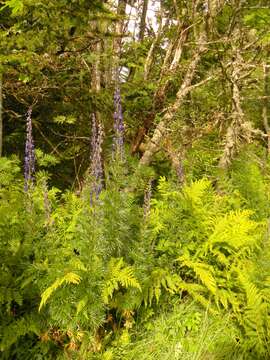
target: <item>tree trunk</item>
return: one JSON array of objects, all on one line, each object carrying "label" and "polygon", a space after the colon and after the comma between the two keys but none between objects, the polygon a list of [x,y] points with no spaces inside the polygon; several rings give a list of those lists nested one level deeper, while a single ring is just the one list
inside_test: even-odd
[{"label": "tree trunk", "polygon": [[[138,131],[132,145],[132,152],[133,154],[137,152],[145,136],[148,132],[154,120],[156,113],[161,110],[164,104],[165,96],[166,91],[171,79],[172,75],[176,73],[181,58],[183,47],[187,39],[188,33],[188,28],[182,25],[179,29],[179,35],[177,39],[170,44],[167,50],[164,60],[161,72],[160,78],[159,85],[157,89],[154,94],[153,101],[153,105],[154,109],[152,113],[144,120],[144,125]],[[148,73],[145,72],[145,79],[147,79]],[[168,77],[164,80],[163,78],[166,76]],[[172,56],[171,62],[169,61]],[[170,77],[168,75],[169,73]]]},{"label": "tree trunk", "polygon": [[167,129],[166,130],[167,125],[171,122],[174,117],[176,112],[182,104],[186,96],[196,85],[191,86],[191,83],[194,77],[197,66],[201,58],[202,53],[206,51],[205,44],[205,33],[206,32],[202,31],[199,40],[199,44],[193,58],[190,63],[186,73],[185,77],[181,86],[176,96],[176,101],[170,106],[168,108],[163,118],[157,126],[154,132],[152,138],[148,142],[146,146],[146,150],[140,160],[140,165],[149,165],[152,159],[153,155],[157,152],[164,137]]},{"label": "tree trunk", "polygon": [[143,6],[141,18],[139,34],[139,40],[142,41],[143,41],[146,27],[146,18],[148,7],[148,1],[150,0],[143,0]]},{"label": "tree trunk", "polygon": [[117,14],[119,18],[116,23],[115,29],[116,37],[114,40],[113,49],[114,53],[113,60],[113,67],[114,79],[115,83],[118,83],[119,79],[119,60],[121,55],[122,39],[123,32],[124,26],[124,17],[126,13],[126,5],[127,1],[125,0],[119,0],[118,3],[117,10]]}]

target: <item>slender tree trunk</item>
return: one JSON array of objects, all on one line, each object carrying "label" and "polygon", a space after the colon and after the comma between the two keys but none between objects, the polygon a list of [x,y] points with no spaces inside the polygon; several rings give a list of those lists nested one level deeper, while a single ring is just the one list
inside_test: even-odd
[{"label": "slender tree trunk", "polygon": [[168,23],[167,21],[163,27],[162,25],[162,21],[160,21],[158,30],[155,38],[152,43],[147,55],[144,66],[144,80],[147,81],[151,70],[154,59],[155,50],[158,44],[159,44],[163,33],[165,28],[166,30]]},{"label": "slender tree trunk", "polygon": [[95,92],[99,92],[101,88],[101,84],[100,67],[100,58],[101,44],[99,41],[96,45],[95,43],[94,49],[96,56],[96,60],[93,65],[92,80],[92,88]]},{"label": "slender tree trunk", "polygon": [[113,49],[114,53],[113,60],[113,67],[114,79],[116,83],[120,80],[118,79],[119,75],[119,60],[121,55],[122,41],[124,26],[124,17],[126,14],[126,6],[127,0],[119,0],[118,2],[117,11],[117,15],[120,17],[116,23],[115,31],[116,35],[116,37],[114,40]]},{"label": "slender tree trunk", "polygon": [[167,127],[174,117],[176,112],[182,104],[186,96],[196,85],[191,86],[191,83],[194,77],[197,66],[200,60],[203,53],[206,50],[205,45],[205,33],[206,32],[202,31],[199,40],[199,44],[193,58],[190,63],[186,73],[185,77],[181,86],[176,96],[176,101],[172,105],[168,107],[164,116],[154,131],[152,138],[147,143],[145,152],[140,160],[140,165],[149,165],[152,159],[153,155],[157,152],[160,147],[162,141],[167,131]]},{"label": "slender tree trunk", "polygon": [[167,78],[164,82],[162,78],[161,79],[161,84],[158,88],[154,96],[154,104],[159,103],[160,105],[160,99],[164,99],[165,93],[170,82],[170,77],[168,77],[168,74],[172,77],[176,72],[178,68],[182,55],[184,45],[188,37],[188,27],[184,25],[182,25],[182,26],[179,30],[179,35],[177,39],[176,40],[176,45],[174,50],[174,54],[171,63],[166,66],[164,66],[163,71],[163,76],[166,74]]},{"label": "slender tree trunk", "polygon": [[[231,53],[232,61],[228,64],[231,69],[230,82],[232,86],[232,97],[231,95],[232,112],[231,116],[232,120],[228,127],[225,139],[225,144],[222,156],[221,157],[219,163],[220,168],[227,169],[242,143],[249,143],[251,140],[253,135],[262,135],[260,131],[253,129],[252,125],[246,118],[242,107],[241,90],[244,83],[244,79],[248,75],[251,64],[247,64],[243,55],[243,50],[239,45],[242,41],[242,31],[240,22],[237,18],[235,27],[231,37],[232,39],[232,55]],[[239,3],[238,12],[234,17],[238,16],[240,7],[242,3]]]},{"label": "slender tree trunk", "polygon": [[143,0],[143,6],[141,18],[139,34],[139,40],[142,41],[143,41],[145,33],[146,25],[146,18],[148,7],[148,1],[150,0]]},{"label": "slender tree trunk", "polygon": [[[152,125],[156,113],[161,110],[164,104],[165,96],[166,91],[171,79],[172,75],[176,73],[182,55],[183,47],[187,39],[188,33],[188,28],[182,25],[179,29],[179,35],[169,46],[165,56],[161,72],[159,86],[154,94],[153,101],[153,105],[154,109],[152,113],[144,120],[144,126],[139,129],[133,142],[132,147],[132,152],[134,155],[139,148],[145,136]],[[148,75],[145,71],[145,76]],[[167,77],[169,73],[170,77]],[[164,79],[165,75],[167,78]]]},{"label": "slender tree trunk", "polygon": [[225,142],[225,145],[222,156],[220,160],[219,165],[221,168],[226,169],[230,163],[235,154],[237,150],[238,144],[238,140],[240,135],[241,129],[241,125],[243,122],[244,115],[242,110],[240,93],[239,86],[240,68],[242,60],[239,53],[239,51],[237,48],[236,56],[235,60],[232,65],[232,74],[231,78],[232,86],[232,121],[230,125],[227,130]]}]

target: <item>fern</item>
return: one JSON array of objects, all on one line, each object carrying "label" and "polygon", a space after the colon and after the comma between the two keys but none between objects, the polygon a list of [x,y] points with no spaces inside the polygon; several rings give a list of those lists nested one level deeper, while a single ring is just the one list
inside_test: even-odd
[{"label": "fern", "polygon": [[192,204],[197,207],[198,206],[203,205],[203,200],[206,194],[209,194],[211,186],[211,184],[209,180],[205,179],[202,179],[195,182],[194,182],[189,186],[185,186],[183,190],[184,195],[191,203]]},{"label": "fern", "polygon": [[209,238],[208,242],[212,249],[214,247],[220,246],[224,248],[230,252],[234,252],[238,250],[243,246],[250,247],[257,244],[257,238],[255,234],[258,228],[259,224],[250,219],[251,214],[253,213],[247,210],[239,211],[239,210],[225,215],[221,220],[217,219],[213,232]]},{"label": "fern", "polygon": [[37,318],[29,315],[17,320],[13,322],[9,325],[5,327],[4,335],[3,333],[2,336],[0,344],[0,351],[3,351],[7,349],[12,345],[17,342],[19,338],[32,333],[38,336],[40,333],[40,327]]},{"label": "fern", "polygon": [[130,287],[136,288],[141,291],[141,287],[134,275],[134,271],[131,266],[126,266],[122,258],[118,259],[112,258],[108,266],[108,277],[105,282],[103,288],[102,293],[102,297],[105,304],[108,304],[110,299],[115,291],[119,290],[120,286],[126,289]]},{"label": "fern", "polygon": [[41,297],[41,301],[39,307],[39,311],[41,310],[43,306],[47,303],[48,300],[55,291],[61,286],[65,283],[68,284],[79,284],[81,280],[81,277],[75,273],[69,272],[61,278],[59,278],[48,288],[42,293]]},{"label": "fern", "polygon": [[160,299],[163,289],[167,292],[172,295],[180,292],[182,280],[177,274],[173,274],[166,268],[162,269],[158,267],[153,269],[150,274],[148,279],[145,284],[143,291],[143,300],[146,306],[149,305],[151,306],[154,299],[156,300],[156,303],[158,303]]},{"label": "fern", "polygon": [[[237,203],[227,196],[221,196],[214,193],[209,181],[205,180],[195,182],[183,188],[182,193],[177,191],[163,180],[160,185],[161,194],[153,203],[150,222],[152,229],[153,243],[157,242],[155,249],[158,255],[159,265],[166,259],[171,258],[171,268],[157,268],[156,272],[159,276],[156,281],[152,278],[152,284],[149,288],[148,296],[151,300],[155,297],[159,300],[161,296],[162,290],[171,293],[165,282],[166,274],[177,275],[178,280],[172,293],[186,292],[195,300],[203,306],[207,308],[210,313],[216,314],[224,309],[234,314],[235,322],[242,331],[250,340],[244,342],[249,349],[252,343],[255,347],[253,340],[257,335],[261,338],[256,347],[256,353],[264,353],[266,347],[266,339],[269,338],[267,319],[268,300],[265,295],[251,279],[253,272],[256,267],[255,263],[257,255],[261,248],[264,231],[264,223],[255,222],[253,211],[246,209],[242,210],[230,208]],[[251,263],[253,267],[247,266]]]},{"label": "fern", "polygon": [[179,263],[180,262],[181,266],[186,266],[190,268],[194,271],[196,275],[211,293],[215,294],[217,290],[217,285],[213,275],[214,272],[212,266],[205,263],[196,262],[191,260],[186,256],[183,256],[178,258]]},{"label": "fern", "polygon": [[[183,301],[193,298],[199,306],[207,309],[207,313],[219,316],[225,312],[231,317],[233,325],[241,334],[239,348],[248,352],[252,347],[266,358],[270,336],[268,315],[270,310],[269,269],[269,252],[265,234],[265,221],[257,222],[254,210],[236,208],[243,199],[236,194],[222,194],[215,192],[210,181],[205,179],[186,185],[181,189],[164,178],[160,180],[155,198],[151,200],[151,210],[147,223],[143,220],[140,196],[135,197],[128,192],[120,191],[115,182],[110,189],[102,191],[99,206],[90,207],[86,189],[81,198],[68,191],[57,200],[57,190],[48,190],[52,205],[49,222],[45,221],[41,175],[37,176],[36,188],[31,194],[31,208],[24,212],[24,195],[20,188],[21,179],[16,180],[16,168],[11,176],[6,178],[0,162],[1,195],[0,220],[0,254],[4,264],[1,268],[1,289],[8,289],[1,293],[0,299],[3,340],[1,344],[7,357],[24,341],[34,342],[36,346],[45,345],[44,359],[55,344],[61,354],[64,347],[69,355],[89,357],[89,349],[101,349],[103,344],[112,343],[118,337],[123,343],[132,341],[130,330],[147,322],[145,313],[158,314],[163,308],[179,298]],[[3,169],[7,169],[14,164],[3,160]]]},{"label": "fern", "polygon": [[[231,186],[241,194],[243,200],[242,204],[245,208],[254,210],[253,217],[260,220],[269,217],[269,195],[270,197],[269,188],[269,178],[267,174],[269,170],[264,169],[260,164],[259,156],[258,158],[253,152],[248,148],[239,155],[241,156],[233,162],[230,176]],[[266,176],[262,175],[266,170]],[[255,149],[260,151],[262,149]],[[263,154],[259,154],[260,157]],[[267,169],[269,166],[267,163]]]}]

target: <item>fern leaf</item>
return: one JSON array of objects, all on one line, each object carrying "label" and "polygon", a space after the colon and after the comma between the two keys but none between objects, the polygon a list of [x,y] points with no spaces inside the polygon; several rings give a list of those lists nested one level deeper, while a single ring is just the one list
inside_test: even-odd
[{"label": "fern leaf", "polygon": [[81,280],[81,277],[75,273],[69,272],[63,277],[58,279],[48,288],[42,293],[41,297],[41,301],[39,307],[39,311],[41,310],[43,306],[47,303],[48,300],[51,296],[61,285],[65,283],[70,284],[79,284]]},{"label": "fern leaf", "polygon": [[217,289],[216,281],[215,280],[213,276],[213,270],[211,266],[205,263],[195,262],[184,257],[184,256],[177,259],[180,261],[182,266],[186,266],[192,269],[200,280],[206,286],[209,291],[215,294]]},{"label": "fern leaf", "polygon": [[85,297],[77,303],[76,308],[77,309],[76,314],[77,315],[83,310],[86,305],[88,300],[87,297]]},{"label": "fern leaf", "polygon": [[246,275],[243,271],[239,271],[238,273],[238,277],[240,281],[240,282],[244,289],[246,294],[247,306],[248,308],[252,308],[260,306],[260,305],[263,301],[263,297],[260,291],[256,286],[256,285],[252,283],[247,274]]},{"label": "fern leaf", "polygon": [[220,244],[230,252],[234,252],[235,251],[243,246],[249,246],[256,243],[257,239],[255,235],[255,231],[257,230],[258,224],[250,219],[251,212],[247,210],[241,211],[234,211],[221,218],[216,224],[214,230],[213,234],[209,237],[209,244],[213,246]]},{"label": "fern leaf", "polygon": [[102,297],[105,304],[108,304],[109,300],[113,295],[114,291],[118,290],[120,284],[123,288],[127,288],[131,287],[136,288],[141,291],[141,287],[139,283],[135,277],[133,273],[133,268],[125,265],[122,258],[118,259],[113,259],[110,261],[108,270],[109,278],[105,282],[102,292]]},{"label": "fern leaf", "polygon": [[189,186],[185,186],[183,190],[184,195],[189,199],[195,204],[197,204],[201,203],[202,199],[202,198],[209,188],[211,188],[211,184],[209,180],[205,179],[201,179],[193,183]]}]

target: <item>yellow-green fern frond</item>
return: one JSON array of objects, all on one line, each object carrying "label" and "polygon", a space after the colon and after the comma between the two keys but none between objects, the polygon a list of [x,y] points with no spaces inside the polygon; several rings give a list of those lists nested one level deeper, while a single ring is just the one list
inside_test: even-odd
[{"label": "yellow-green fern frond", "polygon": [[119,289],[120,285],[124,288],[134,287],[141,291],[140,285],[136,278],[135,279],[133,268],[130,266],[125,265],[122,258],[118,259],[112,258],[109,264],[108,271],[109,277],[106,281],[103,288],[102,293],[103,300],[105,304],[108,304],[109,300],[112,296],[114,291]]},{"label": "yellow-green fern frond", "polygon": [[251,246],[257,242],[257,238],[258,237],[254,236],[256,231],[258,227],[258,223],[250,219],[252,212],[247,210],[241,211],[235,211],[231,212],[220,219],[216,224],[213,232],[209,239],[208,243],[211,249],[219,244],[220,244],[230,252],[235,251],[240,248],[244,246]]},{"label": "yellow-green fern frond", "polygon": [[218,310],[220,308],[220,304],[225,310],[228,310],[230,306],[231,307],[234,313],[239,313],[241,305],[241,303],[239,297],[234,292],[230,290],[225,288],[220,288],[222,289],[218,289],[215,295],[215,302],[217,306]]},{"label": "yellow-green fern frond", "polygon": [[205,193],[211,188],[211,184],[209,180],[205,179],[202,179],[192,183],[191,185],[187,186],[184,187],[183,192],[184,196],[191,200],[193,204],[200,204]]},{"label": "yellow-green fern frond", "polygon": [[246,295],[246,303],[248,308],[252,308],[260,306],[260,305],[263,301],[263,296],[261,292],[257,287],[249,278],[247,274],[246,274],[243,269],[242,271],[238,271],[238,277]]},{"label": "yellow-green fern frond", "polygon": [[65,283],[70,284],[79,284],[81,280],[81,277],[74,273],[70,272],[61,278],[58,278],[53,284],[42,293],[41,297],[41,301],[39,307],[39,311],[41,310],[53,293],[54,292],[62,285]]},{"label": "yellow-green fern frond", "polygon": [[180,284],[182,283],[181,278],[176,274],[171,274],[168,269],[156,268],[151,272],[149,281],[150,285],[148,286],[144,297],[144,301],[147,306],[148,302],[151,305],[154,298],[158,304],[162,292],[162,288],[171,294],[178,293],[181,288]]},{"label": "yellow-green fern frond", "polygon": [[186,266],[194,271],[196,275],[206,287],[210,292],[215,293],[217,288],[216,282],[213,275],[213,270],[212,266],[206,263],[202,263],[193,261],[185,256],[183,256],[178,258],[178,260],[181,264],[181,266]]}]

